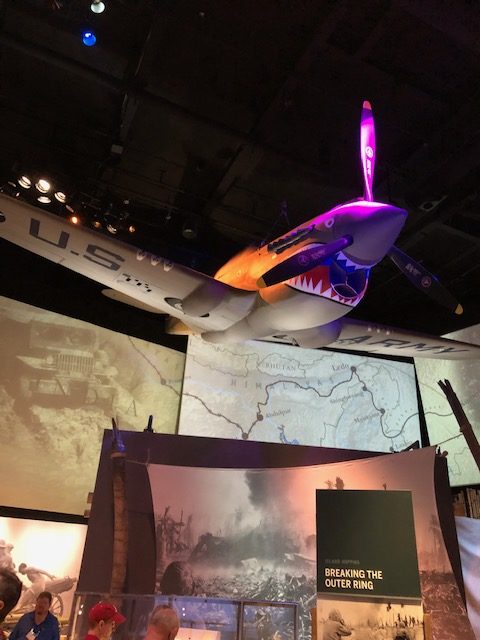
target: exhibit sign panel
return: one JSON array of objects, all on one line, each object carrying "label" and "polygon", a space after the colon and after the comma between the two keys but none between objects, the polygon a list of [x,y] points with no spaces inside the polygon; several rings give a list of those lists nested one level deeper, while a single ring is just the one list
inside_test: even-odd
[{"label": "exhibit sign panel", "polygon": [[316,490],[317,555],[317,592],[323,594],[358,596],[369,599],[378,597],[406,601],[420,600],[421,596],[411,493],[407,491],[355,490],[332,491],[328,490]]}]

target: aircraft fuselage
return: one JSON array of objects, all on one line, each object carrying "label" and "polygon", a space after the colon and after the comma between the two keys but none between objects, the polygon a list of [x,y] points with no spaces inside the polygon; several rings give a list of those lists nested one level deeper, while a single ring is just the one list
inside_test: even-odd
[{"label": "aircraft fuselage", "polygon": [[[367,289],[369,268],[384,257],[400,231],[406,217],[406,212],[386,204],[361,201],[341,205],[312,219],[262,248],[251,248],[232,258],[212,279],[175,263],[136,248],[82,226],[74,226],[63,218],[0,194],[0,235],[15,244],[101,283],[115,293],[112,297],[156,312],[167,313],[180,319],[193,330],[216,340],[247,339],[267,336],[283,331],[302,330],[330,323],[344,315],[362,299]],[[275,285],[259,289],[257,281],[266,270],[293,256],[306,268],[302,274]],[[305,249],[324,245],[346,235],[353,239],[350,246],[326,260],[313,265],[305,264]],[[214,318],[209,314],[215,309]]]}]

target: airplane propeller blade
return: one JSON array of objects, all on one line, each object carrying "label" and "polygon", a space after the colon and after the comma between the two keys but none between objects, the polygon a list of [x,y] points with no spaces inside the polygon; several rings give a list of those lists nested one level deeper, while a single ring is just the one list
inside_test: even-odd
[{"label": "airplane propeller blade", "polygon": [[411,258],[393,245],[387,254],[400,270],[410,281],[416,288],[422,291],[438,303],[460,316],[463,312],[463,308],[454,297],[439,281],[437,277],[432,274],[424,267]]},{"label": "airplane propeller blade", "polygon": [[373,182],[376,150],[375,133],[373,114],[370,102],[364,100],[362,108],[360,134],[360,152],[363,172],[364,184],[364,199],[367,201],[373,201]]},{"label": "airplane propeller blade", "polygon": [[353,238],[347,235],[324,245],[316,244],[310,245],[282,262],[266,272],[257,281],[258,288],[265,288],[285,281],[307,272],[318,266],[328,258],[336,253],[349,246],[353,243]]}]

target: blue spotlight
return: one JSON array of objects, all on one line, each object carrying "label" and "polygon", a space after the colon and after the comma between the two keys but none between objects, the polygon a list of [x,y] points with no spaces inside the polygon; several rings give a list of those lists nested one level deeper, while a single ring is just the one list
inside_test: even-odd
[{"label": "blue spotlight", "polygon": [[83,44],[86,46],[91,47],[95,45],[97,40],[95,35],[92,31],[88,30],[87,30],[83,32],[82,37]]}]

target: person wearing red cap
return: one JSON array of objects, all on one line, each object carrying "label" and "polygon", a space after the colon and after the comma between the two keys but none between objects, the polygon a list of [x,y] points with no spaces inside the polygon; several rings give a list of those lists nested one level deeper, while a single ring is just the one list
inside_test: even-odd
[{"label": "person wearing red cap", "polygon": [[115,628],[126,620],[126,619],[111,602],[101,601],[93,606],[90,610],[88,615],[89,625],[89,631],[84,640],[108,640],[114,632]]}]

